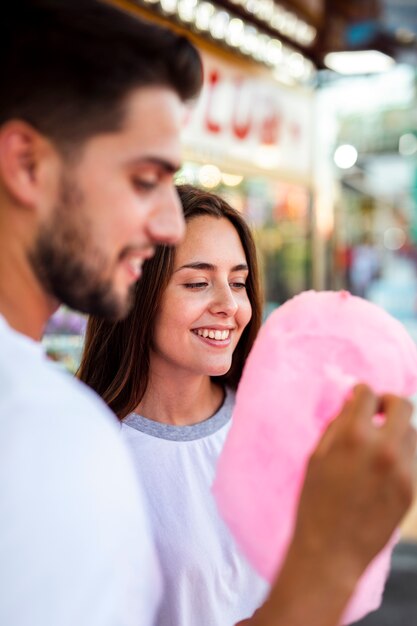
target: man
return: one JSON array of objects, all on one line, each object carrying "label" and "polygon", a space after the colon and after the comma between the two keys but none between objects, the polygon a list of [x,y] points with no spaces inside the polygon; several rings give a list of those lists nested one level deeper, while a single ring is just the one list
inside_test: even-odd
[{"label": "man", "polygon": [[60,301],[80,310],[118,318],[129,310],[130,294],[156,242],[176,243],[184,232],[183,218],[171,177],[180,165],[179,133],[185,101],[197,94],[201,83],[201,64],[198,54],[187,41],[158,28],[145,25],[104,4],[72,1],[64,2],[11,2],[2,15],[1,73],[4,89],[0,101],[0,426],[0,625],[58,626],[152,624],[161,581],[142,504],[138,501],[137,488],[112,416],[91,392],[47,364],[37,343],[47,320]]},{"label": "man", "polygon": [[[195,96],[201,86],[201,64],[195,49],[183,39],[92,0],[22,0],[3,9],[0,63],[3,89],[0,104],[0,623],[4,626],[114,626],[154,624],[161,581],[144,507],[112,416],[94,394],[47,363],[37,342],[48,318],[61,301],[82,311],[117,319],[128,313],[131,290],[140,277],[142,262],[159,242],[176,244],[185,229],[172,178],[180,163],[179,134],[184,102]],[[360,574],[391,533],[411,501],[410,462],[415,449],[415,435],[409,424],[411,410],[407,402],[397,397],[376,398],[367,388],[359,387],[324,437],[311,460],[301,501],[297,526],[286,563],[267,602],[248,623],[253,626],[335,626]],[[386,426],[376,431],[370,419],[378,410],[387,414]]]}]

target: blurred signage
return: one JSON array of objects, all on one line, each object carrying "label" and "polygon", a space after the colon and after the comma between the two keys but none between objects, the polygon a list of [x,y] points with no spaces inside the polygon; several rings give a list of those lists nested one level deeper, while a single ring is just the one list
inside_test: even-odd
[{"label": "blurred signage", "polygon": [[227,62],[204,55],[205,81],[202,94],[195,108],[191,111],[183,132],[183,141],[186,151],[199,155],[203,159],[228,163],[236,169],[239,165],[261,169],[285,172],[304,177],[308,176],[311,168],[311,149],[312,97],[310,92],[293,90],[282,87],[274,80],[247,73]]}]

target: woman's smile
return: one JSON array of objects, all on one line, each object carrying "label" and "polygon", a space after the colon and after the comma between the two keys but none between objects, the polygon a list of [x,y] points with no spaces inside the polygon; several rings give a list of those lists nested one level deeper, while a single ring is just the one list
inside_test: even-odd
[{"label": "woman's smile", "polygon": [[231,329],[223,329],[225,330],[210,328],[204,328],[192,329],[192,333],[196,335],[198,339],[203,341],[206,345],[213,346],[217,348],[227,347],[231,345]]}]

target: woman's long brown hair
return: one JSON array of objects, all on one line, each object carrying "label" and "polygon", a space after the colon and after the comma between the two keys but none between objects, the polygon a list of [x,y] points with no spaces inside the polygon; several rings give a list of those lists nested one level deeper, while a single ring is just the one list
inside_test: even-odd
[{"label": "woman's long brown hair", "polygon": [[[126,319],[114,323],[91,315],[88,321],[84,349],[80,366],[77,375],[100,395],[121,420],[138,406],[146,390],[149,379],[150,356],[154,333],[154,323],[161,299],[173,272],[175,248],[161,245],[157,247],[154,257],[145,262],[142,276],[136,286],[133,308]],[[240,379],[244,365],[260,326],[262,317],[262,298],[256,249],[252,235],[245,219],[224,200],[216,195],[188,185],[177,186],[186,222],[198,216],[204,215],[228,219],[234,226],[240,237],[249,269],[249,273],[246,285],[248,297],[252,307],[252,316],[242,335],[233,355],[231,369],[225,374],[212,379],[235,389]]]}]

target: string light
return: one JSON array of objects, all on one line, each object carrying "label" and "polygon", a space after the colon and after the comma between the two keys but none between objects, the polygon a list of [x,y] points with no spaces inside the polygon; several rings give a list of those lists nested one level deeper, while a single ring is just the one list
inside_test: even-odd
[{"label": "string light", "polygon": [[195,25],[198,30],[203,31],[208,31],[210,26],[210,21],[215,11],[214,7],[211,3],[207,2],[202,2],[198,4],[195,13]]},{"label": "string light", "polygon": [[227,38],[226,37],[230,20],[230,16],[228,12],[224,11],[216,11],[215,11],[211,19],[210,18],[209,30],[213,38],[222,40]]},{"label": "string light", "polygon": [[197,0],[179,0],[178,5],[178,15],[180,19],[184,22],[195,22],[195,12],[197,5]]},{"label": "string light", "polygon": [[226,35],[226,42],[233,47],[238,47],[242,44],[244,37],[244,24],[242,20],[237,18],[232,18],[229,23]]},{"label": "string light", "polygon": [[[174,16],[179,22],[194,27],[197,31],[206,32],[214,39],[234,49],[238,49],[242,54],[270,67],[278,79],[288,83],[297,82],[305,82],[311,79],[316,70],[312,62],[301,53],[282,43],[279,39],[264,32],[257,27],[246,23],[234,14],[216,7],[212,3],[205,0],[138,0],[147,5],[151,5],[165,14]],[[260,20],[266,22],[269,26],[304,45],[310,45],[316,36],[316,30],[294,14],[284,9],[272,0],[231,0],[234,4],[242,7],[245,11],[254,15]]]},{"label": "string light", "polygon": [[175,14],[177,11],[177,0],[160,0],[160,4],[163,11],[164,12],[168,14]]}]

